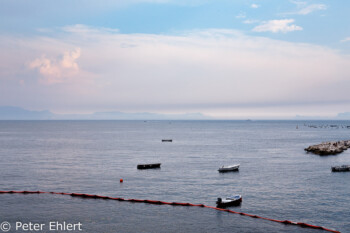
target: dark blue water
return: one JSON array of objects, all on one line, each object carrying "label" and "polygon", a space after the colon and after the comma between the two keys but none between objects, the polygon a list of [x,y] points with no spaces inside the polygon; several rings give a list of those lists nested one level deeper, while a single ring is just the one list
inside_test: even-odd
[{"label": "dark blue water", "polygon": [[[0,121],[0,190],[32,190],[72,192],[98,194],[119,197],[198,203],[214,205],[217,197],[224,197],[238,193],[243,195],[243,204],[239,207],[231,207],[235,210],[277,219],[297,221],[323,226],[350,233],[350,173],[332,173],[330,167],[335,165],[350,164],[350,150],[336,156],[321,157],[303,152],[305,147],[325,141],[330,141],[350,139],[350,129],[340,127],[350,125],[350,122],[243,121],[40,121]],[[82,222],[84,232],[322,232],[318,230],[301,228],[197,207],[178,207],[128,203],[104,200],[86,200],[67,196],[6,194],[0,196],[0,222],[7,221],[13,224],[17,221],[29,221],[43,223],[52,221]],[[241,163],[240,172],[221,174],[217,172],[219,166]],[[136,170],[137,163],[162,162],[162,169],[150,170]],[[316,125],[337,124],[340,128],[309,128],[303,123]],[[165,139],[174,139],[171,143],[160,142]],[[124,183],[119,183],[120,178],[124,179]]]}]

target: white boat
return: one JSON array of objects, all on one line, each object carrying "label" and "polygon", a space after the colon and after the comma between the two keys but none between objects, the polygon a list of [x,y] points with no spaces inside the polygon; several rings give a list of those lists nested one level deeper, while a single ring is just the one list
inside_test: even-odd
[{"label": "white boat", "polygon": [[220,208],[230,206],[236,206],[241,204],[242,200],[242,196],[240,195],[236,195],[232,197],[222,198],[218,198],[217,202],[216,203],[218,208]]},{"label": "white boat", "polygon": [[220,172],[225,172],[234,171],[238,171],[239,169],[240,164],[234,164],[236,165],[224,166],[221,167],[217,170]]}]

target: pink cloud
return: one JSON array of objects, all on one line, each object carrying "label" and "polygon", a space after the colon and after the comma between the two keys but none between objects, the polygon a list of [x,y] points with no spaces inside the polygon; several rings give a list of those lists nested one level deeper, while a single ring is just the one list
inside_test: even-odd
[{"label": "pink cloud", "polygon": [[44,55],[40,58],[38,58],[29,63],[29,68],[37,70],[41,75],[43,79],[41,81],[46,84],[50,84],[63,83],[69,81],[73,77],[77,75],[79,71],[79,67],[76,61],[80,56],[81,54],[80,48],[76,48],[75,50],[71,51],[64,52],[63,57],[61,58],[53,58],[49,59]]}]

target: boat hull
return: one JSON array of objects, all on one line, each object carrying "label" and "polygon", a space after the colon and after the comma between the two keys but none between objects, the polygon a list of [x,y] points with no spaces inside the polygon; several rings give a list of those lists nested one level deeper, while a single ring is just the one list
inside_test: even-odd
[{"label": "boat hull", "polygon": [[149,169],[160,168],[161,164],[162,163],[157,163],[153,164],[141,164],[137,165],[137,169]]},{"label": "boat hull", "polygon": [[224,168],[219,168],[218,171],[221,172],[228,172],[239,171],[239,170],[238,166],[237,168],[228,168],[230,169]]},{"label": "boat hull", "polygon": [[336,166],[331,168],[332,172],[345,172],[350,171],[350,166],[348,165],[345,165],[341,166]]},{"label": "boat hull", "polygon": [[216,202],[217,206],[217,208],[223,208],[233,206],[237,206],[241,205],[242,201],[242,198],[239,198],[239,199],[231,201],[232,202]]},{"label": "boat hull", "polygon": [[237,165],[228,166],[224,167],[226,166],[223,166],[218,169],[219,172],[228,172],[237,171],[239,170],[239,166],[240,166],[238,163]]}]

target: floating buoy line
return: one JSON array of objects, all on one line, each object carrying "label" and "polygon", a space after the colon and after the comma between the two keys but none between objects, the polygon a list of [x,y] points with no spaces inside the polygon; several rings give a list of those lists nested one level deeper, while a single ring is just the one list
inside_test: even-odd
[{"label": "floating buoy line", "polygon": [[55,192],[33,191],[0,191],[0,194],[44,194],[65,195],[75,197],[85,198],[98,199],[106,199],[120,201],[135,202],[153,204],[162,205],[185,206],[189,206],[207,208],[214,209],[220,211],[247,216],[254,218],[257,218],[280,223],[299,226],[302,227],[318,229],[330,232],[341,233],[338,231],[320,226],[313,225],[301,222],[295,222],[287,220],[278,220],[245,213],[231,210],[227,209],[219,208],[202,204],[196,204],[176,202],[168,202],[153,200],[131,199],[129,199],[114,197],[96,195],[79,193],[73,193]]}]

